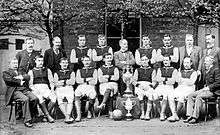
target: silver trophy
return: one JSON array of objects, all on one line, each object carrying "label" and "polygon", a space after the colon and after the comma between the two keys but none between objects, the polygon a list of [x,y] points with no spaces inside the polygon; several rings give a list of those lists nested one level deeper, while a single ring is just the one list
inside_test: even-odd
[{"label": "silver trophy", "polygon": [[131,88],[130,90],[130,85],[132,81],[133,73],[133,67],[129,65],[125,65],[125,67],[123,69],[123,73],[122,77],[124,82],[125,82],[126,86],[126,89],[123,95],[123,97],[132,97],[133,95]]},{"label": "silver trophy", "polygon": [[132,82],[133,73],[133,69],[132,66],[128,65],[126,65],[123,69],[123,73],[122,77],[124,82],[125,82],[126,86],[126,89],[123,95],[123,97],[127,98],[126,101],[123,102],[123,104],[126,110],[128,111],[126,115],[126,120],[132,120],[132,118],[133,118],[131,113],[130,112],[135,104],[136,104],[136,102],[131,100],[131,97],[133,97],[133,93],[131,89],[130,90],[130,85]]},{"label": "silver trophy", "polygon": [[134,105],[135,107],[136,102],[131,100],[131,99],[129,96],[126,101],[123,102],[123,104],[125,108],[128,112],[127,113],[125,116],[126,116],[126,120],[129,121],[133,119],[133,117],[131,113],[130,112],[132,109]]}]

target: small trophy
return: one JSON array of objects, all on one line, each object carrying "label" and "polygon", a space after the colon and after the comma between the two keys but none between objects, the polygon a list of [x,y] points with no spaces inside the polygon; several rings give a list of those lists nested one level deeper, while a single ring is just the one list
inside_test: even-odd
[{"label": "small trophy", "polygon": [[129,96],[126,101],[123,102],[123,104],[126,110],[128,111],[126,115],[126,119],[127,121],[131,121],[133,118],[131,113],[130,112],[132,109],[134,105],[135,107],[136,102],[131,100],[131,99]]}]

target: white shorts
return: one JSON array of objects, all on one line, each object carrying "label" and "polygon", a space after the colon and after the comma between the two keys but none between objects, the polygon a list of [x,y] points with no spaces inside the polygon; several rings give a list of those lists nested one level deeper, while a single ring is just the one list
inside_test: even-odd
[{"label": "white shorts", "polygon": [[95,99],[96,97],[96,95],[95,86],[86,84],[82,84],[78,86],[75,91],[75,96],[80,97],[86,96],[92,99]]},{"label": "white shorts", "polygon": [[32,91],[34,95],[36,95],[38,97],[39,101],[40,104],[44,102],[46,100],[44,99],[49,99],[53,102],[56,102],[56,95],[54,91],[50,90],[47,84],[34,84],[33,88],[31,89],[34,91]]},{"label": "white shorts", "polygon": [[149,86],[151,83],[146,81],[140,81],[137,83],[141,84],[137,87],[135,87],[135,94],[139,95],[138,96],[138,99],[140,100],[144,100],[143,99],[144,96],[148,97],[148,100],[155,100],[155,94],[156,94],[154,89]]},{"label": "white shorts", "polygon": [[108,82],[106,83],[101,83],[99,87],[100,89],[99,90],[101,95],[105,95],[103,94],[105,93],[107,89],[109,89],[113,90],[113,94],[115,95],[118,91],[118,84],[115,82]]},{"label": "white shorts", "polygon": [[162,84],[158,85],[158,86],[155,90],[155,91],[157,94],[158,98],[161,96],[163,96],[163,99],[174,98],[174,89],[173,85],[167,85]]},{"label": "white shorts", "polygon": [[74,90],[72,86],[67,86],[63,87],[60,87],[56,88],[56,93],[59,106],[62,102],[63,104],[63,100],[65,96],[68,102],[69,103],[73,103],[74,97]]},{"label": "white shorts", "polygon": [[188,95],[194,92],[195,90],[195,85],[192,86],[180,85],[174,90],[174,97],[177,98],[177,101],[184,103],[184,101]]}]

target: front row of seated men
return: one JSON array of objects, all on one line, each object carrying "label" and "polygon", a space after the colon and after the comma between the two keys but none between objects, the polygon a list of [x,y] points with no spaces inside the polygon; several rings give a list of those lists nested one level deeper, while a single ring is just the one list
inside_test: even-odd
[{"label": "front row of seated men", "polygon": [[[97,96],[96,87],[97,82],[99,81],[100,94],[104,96],[102,101],[98,108],[101,109],[106,105],[107,100],[113,101],[113,96],[117,94],[118,90],[119,71],[118,68],[112,65],[112,54],[108,53],[104,55],[104,59],[105,64],[97,70],[90,67],[91,59],[85,55],[82,60],[84,67],[77,70],[76,75],[68,69],[68,61],[65,57],[60,60],[61,70],[54,74],[54,77],[49,69],[43,67],[43,56],[36,56],[34,69],[30,70],[28,74],[17,73],[18,62],[16,58],[11,61],[9,70],[3,72],[3,78],[7,85],[6,100],[9,105],[11,100],[19,100],[23,101],[23,113],[25,126],[32,127],[30,110],[29,105],[29,101],[39,102],[40,108],[50,123],[54,122],[54,119],[49,115],[57,99],[59,107],[65,116],[65,123],[72,123],[74,120],[71,115],[74,100],[75,100],[75,104],[77,116],[75,121],[81,121],[81,98],[86,96],[88,100],[88,113],[87,118],[92,118],[94,103]],[[179,121],[178,113],[181,109],[186,98],[188,96],[187,107],[187,114],[188,118],[183,122],[195,123],[197,122],[202,105],[202,98],[210,97],[216,94],[220,87],[220,70],[214,66],[214,58],[210,56],[205,57],[205,63],[204,88],[195,92],[195,82],[197,78],[197,72],[192,69],[192,61],[188,56],[184,60],[184,68],[181,72],[170,66],[171,61],[170,57],[165,56],[163,60],[164,67],[158,69],[157,71],[149,66],[149,60],[147,56],[141,56],[141,67],[136,69],[133,76],[132,83],[135,87],[135,93],[139,98],[141,105],[141,119],[150,120],[150,113],[152,108],[152,104],[155,103],[160,111],[160,120],[163,121],[167,118],[165,112],[168,102],[172,115],[167,119],[170,121]],[[108,109],[109,111],[109,117],[112,118],[113,107],[111,103]],[[144,110],[144,96],[147,96],[147,111]],[[174,89],[173,83],[178,82],[178,87]],[[74,92],[75,81],[78,85]],[[175,99],[179,102],[176,107]],[[162,96],[161,107],[160,104],[160,100]],[[50,102],[46,104],[48,98]]]}]

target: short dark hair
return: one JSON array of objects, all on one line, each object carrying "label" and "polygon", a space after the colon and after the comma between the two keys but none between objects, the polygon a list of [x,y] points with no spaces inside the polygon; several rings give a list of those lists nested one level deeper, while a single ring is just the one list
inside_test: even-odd
[{"label": "short dark hair", "polygon": [[91,58],[87,55],[86,55],[81,58],[82,62],[85,58],[89,58],[91,61]]},{"label": "short dark hair", "polygon": [[171,59],[170,55],[166,54],[162,57],[168,57],[169,59],[170,61]]},{"label": "short dark hair", "polygon": [[65,57],[63,57],[60,59],[60,63],[63,61],[67,61],[69,60]]},{"label": "short dark hair", "polygon": [[104,53],[103,58],[105,58],[105,57],[113,54],[110,53]]},{"label": "short dark hair", "polygon": [[211,39],[215,39],[215,35],[211,34],[206,34],[206,36],[210,36],[209,35],[213,38]]},{"label": "short dark hair", "polygon": [[149,39],[149,35],[148,34],[144,34],[143,33],[142,38],[144,37],[148,37]]},{"label": "short dark hair", "polygon": [[141,58],[143,57],[147,57],[149,59],[147,56],[148,55],[142,55]]},{"label": "short dark hair", "polygon": [[164,38],[167,37],[171,38],[170,34],[166,34],[162,37]]},{"label": "short dark hair", "polygon": [[36,55],[35,58],[35,60],[39,58],[44,58],[43,55]]},{"label": "short dark hair", "polygon": [[103,34],[98,34],[98,38],[105,38],[107,37]]},{"label": "short dark hair", "polygon": [[81,34],[77,36],[79,40],[80,37],[86,37],[86,35],[85,34]]},{"label": "short dark hair", "polygon": [[28,40],[31,40],[35,43],[34,39],[30,37],[25,39],[25,43],[27,43]]}]

